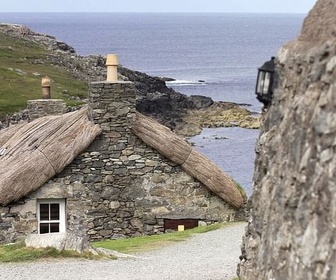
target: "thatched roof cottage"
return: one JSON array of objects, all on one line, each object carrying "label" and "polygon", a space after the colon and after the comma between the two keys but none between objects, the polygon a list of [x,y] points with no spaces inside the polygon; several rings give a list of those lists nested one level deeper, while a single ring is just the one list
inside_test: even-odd
[{"label": "thatched roof cottage", "polygon": [[210,161],[192,148],[185,140],[177,136],[167,128],[135,111],[136,90],[133,83],[118,81],[112,78],[108,81],[90,83],[88,105],[80,110],[64,114],[65,105],[62,100],[45,99],[29,101],[28,106],[31,122],[14,125],[0,131],[0,242],[11,242],[32,233],[40,234],[58,232],[71,232],[80,236],[87,236],[92,240],[160,233],[168,229],[175,229],[178,224],[187,227],[194,227],[201,221],[208,223],[220,221],[234,220],[237,209],[243,206],[245,198],[238,189],[235,182]]}]

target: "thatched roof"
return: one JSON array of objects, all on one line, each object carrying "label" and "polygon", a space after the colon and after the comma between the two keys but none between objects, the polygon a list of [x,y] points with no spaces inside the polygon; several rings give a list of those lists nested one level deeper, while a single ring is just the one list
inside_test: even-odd
[{"label": "thatched roof", "polygon": [[[56,174],[63,170],[65,166],[72,162],[74,158],[86,149],[101,132],[100,127],[89,120],[87,113],[87,107],[78,111],[58,116],[48,116],[37,119],[29,123],[19,124],[0,131],[0,168],[1,172],[0,183],[0,205],[5,205],[21,198],[36,190]],[[211,191],[236,208],[241,208],[246,198],[240,193],[235,182],[212,162],[195,150],[182,138],[171,132],[168,128],[138,112],[131,128],[134,133],[147,144],[172,161],[180,165],[187,173],[200,181]]]},{"label": "thatched roof", "polygon": [[10,127],[0,131],[0,170],[1,174],[0,183],[0,205],[4,205],[17,200],[27,195],[37,189],[57,173],[74,160],[74,158],[84,151],[101,132],[100,127],[89,120],[88,116],[87,107],[78,111],[58,116],[48,116],[37,119],[29,123],[24,123]]},{"label": "thatched roof", "polygon": [[168,128],[149,118],[137,112],[135,121],[131,128],[134,133],[143,141],[148,145],[154,148],[169,159],[178,164],[189,174],[204,184],[204,186],[227,202],[235,208],[241,208],[246,200],[245,196],[240,192],[236,183],[226,174],[221,170],[210,160],[195,150],[182,138],[173,133]]}]

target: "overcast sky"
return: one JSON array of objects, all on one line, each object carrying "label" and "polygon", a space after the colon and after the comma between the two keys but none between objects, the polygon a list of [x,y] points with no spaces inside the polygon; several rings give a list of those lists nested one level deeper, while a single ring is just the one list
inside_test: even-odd
[{"label": "overcast sky", "polygon": [[49,0],[45,1],[37,0],[1,0],[0,12],[244,12],[267,13],[307,13],[313,6],[317,0]]}]

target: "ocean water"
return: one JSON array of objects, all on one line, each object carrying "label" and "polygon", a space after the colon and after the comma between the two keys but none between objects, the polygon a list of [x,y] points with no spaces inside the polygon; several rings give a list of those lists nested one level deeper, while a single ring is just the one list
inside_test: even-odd
[{"label": "ocean water", "polygon": [[256,140],[259,134],[259,130],[249,130],[237,127],[235,128],[218,128],[214,129],[208,128],[203,129],[202,134],[193,137],[189,140],[196,145],[194,148],[204,154],[214,162],[216,162],[218,166],[228,174],[232,176],[234,180],[244,187],[244,188],[249,196],[252,192],[252,188],[251,184],[254,166],[254,161],[255,155],[254,148]]},{"label": "ocean water", "polygon": [[[261,105],[256,99],[254,91],[257,68],[276,54],[279,48],[285,43],[293,39],[298,35],[305,15],[300,14],[144,14],[76,13],[59,14],[55,13],[0,13],[0,22],[5,22],[25,24],[35,31],[52,35],[74,47],[80,55],[118,53],[121,64],[131,69],[141,71],[151,75],[168,77],[176,79],[170,86],[180,92],[190,95],[198,94],[212,97],[215,100],[229,101],[246,104],[250,104],[249,109],[260,113]],[[198,149],[214,161],[244,187],[249,195],[252,191],[251,187],[254,157],[253,147],[259,131],[231,128],[212,130],[205,129],[202,134],[191,139]],[[220,135],[216,140],[213,135]]]}]

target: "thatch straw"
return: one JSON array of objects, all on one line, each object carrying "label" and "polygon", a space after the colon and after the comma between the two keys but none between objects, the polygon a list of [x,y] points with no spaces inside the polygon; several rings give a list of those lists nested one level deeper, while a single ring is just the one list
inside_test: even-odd
[{"label": "thatch straw", "polygon": [[204,184],[208,189],[236,208],[241,208],[245,202],[245,198],[238,189],[237,185],[230,177],[217,167],[214,163],[198,152],[192,149],[190,145],[182,138],[171,132],[168,128],[149,118],[137,112],[134,123],[131,127],[132,131],[142,140],[147,144],[155,149],[160,153],[179,165],[190,175],[194,177]]},{"label": "thatch straw", "polygon": [[49,179],[61,171],[67,165],[72,162],[74,158],[87,148],[101,131],[100,127],[89,120],[87,114],[87,107],[78,111],[58,116],[48,116],[37,119],[27,124],[16,125],[0,131],[0,205],[4,205],[17,200],[27,195],[37,189]]},{"label": "thatch straw", "polygon": [[[87,108],[78,111],[58,116],[49,116],[37,119],[29,123],[19,124],[0,131],[0,205],[6,205],[23,197],[37,189],[56,174],[63,170],[65,166],[72,162],[74,158],[86,149],[101,132],[101,128],[90,121],[87,115]],[[154,148],[160,153],[181,166],[186,172],[200,181],[211,191],[236,208],[242,207],[246,198],[240,193],[235,182],[212,162],[201,154],[193,149],[184,139],[171,132],[168,128],[149,118],[137,112],[135,120],[131,127],[133,132],[148,145]]]}]

